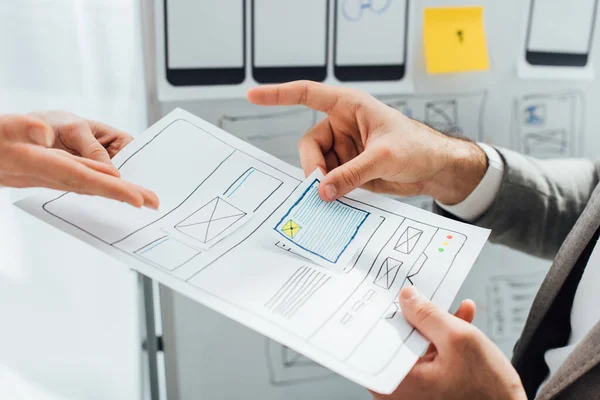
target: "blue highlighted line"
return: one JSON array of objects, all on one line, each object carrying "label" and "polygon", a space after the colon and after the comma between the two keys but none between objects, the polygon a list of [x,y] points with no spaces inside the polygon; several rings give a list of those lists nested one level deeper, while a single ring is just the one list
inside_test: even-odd
[{"label": "blue highlighted line", "polygon": [[169,240],[170,238],[168,237],[166,237],[164,238],[158,242],[138,253],[140,255],[145,253],[151,250],[161,244]]},{"label": "blue highlighted line", "polygon": [[255,170],[256,169],[251,169],[249,173],[244,177],[238,185],[227,197],[228,198],[230,198],[242,185]]}]

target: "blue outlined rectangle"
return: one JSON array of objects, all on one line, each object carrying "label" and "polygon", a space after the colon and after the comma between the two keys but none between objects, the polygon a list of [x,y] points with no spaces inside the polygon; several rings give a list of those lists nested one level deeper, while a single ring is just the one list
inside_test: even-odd
[{"label": "blue outlined rectangle", "polygon": [[319,180],[315,179],[302,194],[281,219],[274,228],[280,235],[289,240],[304,250],[319,257],[328,262],[336,263],[344,252],[355,238],[361,227],[371,213],[351,206],[338,200],[331,202],[325,202],[319,196],[318,192]]}]

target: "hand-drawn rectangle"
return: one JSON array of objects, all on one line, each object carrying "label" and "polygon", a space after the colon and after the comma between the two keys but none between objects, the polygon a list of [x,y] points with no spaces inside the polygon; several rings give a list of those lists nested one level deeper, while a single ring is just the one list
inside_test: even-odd
[{"label": "hand-drawn rectangle", "polygon": [[453,100],[442,100],[430,101],[425,104],[425,123],[439,130],[443,131],[454,130],[458,125],[458,118],[457,101],[452,99]]},{"label": "hand-drawn rectangle", "polygon": [[274,228],[278,233],[301,248],[331,263],[336,263],[340,257],[352,241],[367,218],[369,213],[344,203],[338,200],[331,202],[325,202],[319,197],[318,190],[319,180],[315,179],[314,181],[291,207]]},{"label": "hand-drawn rectangle", "polygon": [[283,183],[281,180],[254,168],[249,168],[230,185],[228,189],[224,192],[223,197],[233,204],[243,209],[256,211]]},{"label": "hand-drawn rectangle", "polygon": [[423,233],[423,231],[419,229],[408,226],[405,230],[401,235],[394,249],[404,254],[409,254],[412,252],[419,241]]},{"label": "hand-drawn rectangle", "polygon": [[403,263],[404,262],[391,258],[387,257],[381,265],[377,275],[374,281],[375,284],[380,287],[386,289],[390,289],[394,282]]},{"label": "hand-drawn rectangle", "polygon": [[140,257],[153,264],[168,270],[172,271],[183,265],[201,253],[201,252],[174,239],[167,235],[166,235],[133,252]]},{"label": "hand-drawn rectangle", "polygon": [[220,197],[216,197],[201,207],[192,214],[175,226],[176,229],[184,234],[197,240],[202,243],[208,243],[222,234],[245,216],[245,212],[232,205]]}]

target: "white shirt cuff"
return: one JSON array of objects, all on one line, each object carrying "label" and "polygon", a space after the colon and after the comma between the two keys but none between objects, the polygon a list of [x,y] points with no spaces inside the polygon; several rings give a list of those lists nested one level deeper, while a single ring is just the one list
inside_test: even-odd
[{"label": "white shirt cuff", "polygon": [[483,178],[473,191],[461,202],[455,205],[446,205],[436,202],[441,208],[461,219],[468,222],[474,222],[486,212],[492,205],[500,190],[504,171],[504,164],[498,152],[493,148],[483,143],[477,143],[480,148],[485,152],[488,160],[488,168]]}]

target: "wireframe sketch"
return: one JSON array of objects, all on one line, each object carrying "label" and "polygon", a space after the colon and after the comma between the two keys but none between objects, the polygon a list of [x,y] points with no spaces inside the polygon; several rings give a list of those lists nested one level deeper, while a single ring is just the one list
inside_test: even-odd
[{"label": "wireframe sketch", "polygon": [[376,285],[387,290],[391,288],[404,262],[389,257],[384,260],[374,281]]},{"label": "wireframe sketch", "polygon": [[401,235],[394,249],[400,252],[400,253],[409,254],[412,252],[418,243],[423,233],[423,231],[414,227],[408,226]]},{"label": "wireframe sketch", "polygon": [[[399,202],[365,192],[352,193],[335,202],[323,202],[318,196],[317,185],[321,176],[317,173],[305,180],[302,172],[182,110],[176,110],[140,136],[114,159],[123,178],[154,189],[163,203],[158,211],[124,207],[118,202],[72,194],[44,193],[19,205],[34,215],[87,242],[136,270],[183,294],[283,343],[286,347],[265,345],[271,382],[276,386],[329,377],[332,373],[288,350],[293,348],[353,380],[380,392],[391,392],[398,384],[398,369],[410,369],[428,343],[397,312],[390,318],[385,318],[386,311],[393,307],[400,289],[411,284],[440,307],[447,308],[486,240],[488,231],[417,210]],[[338,270],[332,271],[324,260],[336,260],[341,256]]]},{"label": "wireframe sketch", "polygon": [[145,260],[168,270],[173,271],[201,253],[199,251],[178,241],[167,235],[165,235],[155,240],[134,252],[137,255]]},{"label": "wireframe sketch", "polygon": [[519,337],[524,326],[531,307],[540,285],[544,278],[545,274],[515,274],[513,275],[495,276],[491,277],[488,283],[486,292],[488,297],[488,334],[495,342],[513,341]]},{"label": "wireframe sketch", "polygon": [[458,114],[458,105],[457,100],[453,99],[449,100],[438,100],[430,101],[425,104],[425,123],[438,131],[450,133],[462,133],[459,123]]},{"label": "wireframe sketch", "polygon": [[265,303],[265,307],[272,312],[286,318],[292,318],[300,308],[328,282],[331,277],[323,272],[307,266],[302,266],[286,281],[282,287],[277,290],[269,300]]},{"label": "wireframe sketch", "polygon": [[483,120],[487,95],[487,90],[478,92],[449,94],[436,94],[412,96],[391,96],[379,97],[383,102],[407,116],[422,122],[441,132],[456,136],[463,136],[476,141],[486,141]]},{"label": "wireframe sketch", "polygon": [[512,139],[514,150],[539,158],[550,158],[573,157],[581,155],[584,107],[584,101],[583,94],[579,92],[567,92],[563,93],[535,94],[524,96],[514,101],[513,114],[513,134]]},{"label": "wireframe sketch", "polygon": [[257,147],[293,165],[300,167],[300,161],[297,149],[297,141],[318,121],[317,112],[303,108],[291,109],[283,111],[271,111],[265,112],[265,108],[259,108],[235,115],[231,114],[224,115],[219,119],[218,126]]},{"label": "wireframe sketch", "polygon": [[223,198],[229,202],[236,205],[241,208],[248,210],[257,211],[264,203],[283,183],[281,180],[257,169],[252,167],[248,169],[238,178],[231,184],[223,194]]},{"label": "wireframe sketch", "polygon": [[283,386],[301,384],[308,384],[323,380],[338,377],[335,373],[295,351],[268,338],[265,338],[265,353],[271,386]]},{"label": "wireframe sketch", "polygon": [[281,219],[274,229],[285,238],[291,241],[303,249],[327,261],[335,263],[339,258],[354,238],[370,213],[345,204],[341,201],[326,202],[321,199],[318,193],[319,180],[315,180]]},{"label": "wireframe sketch", "polygon": [[413,278],[415,278],[420,272],[427,261],[428,259],[427,255],[423,252],[419,257],[416,262],[411,269],[407,277],[408,282],[412,285],[414,285]]},{"label": "wireframe sketch", "polygon": [[232,205],[220,197],[216,197],[204,205],[187,218],[175,225],[175,229],[197,240],[202,243],[208,243],[212,241],[234,225],[244,217],[246,213]]}]

